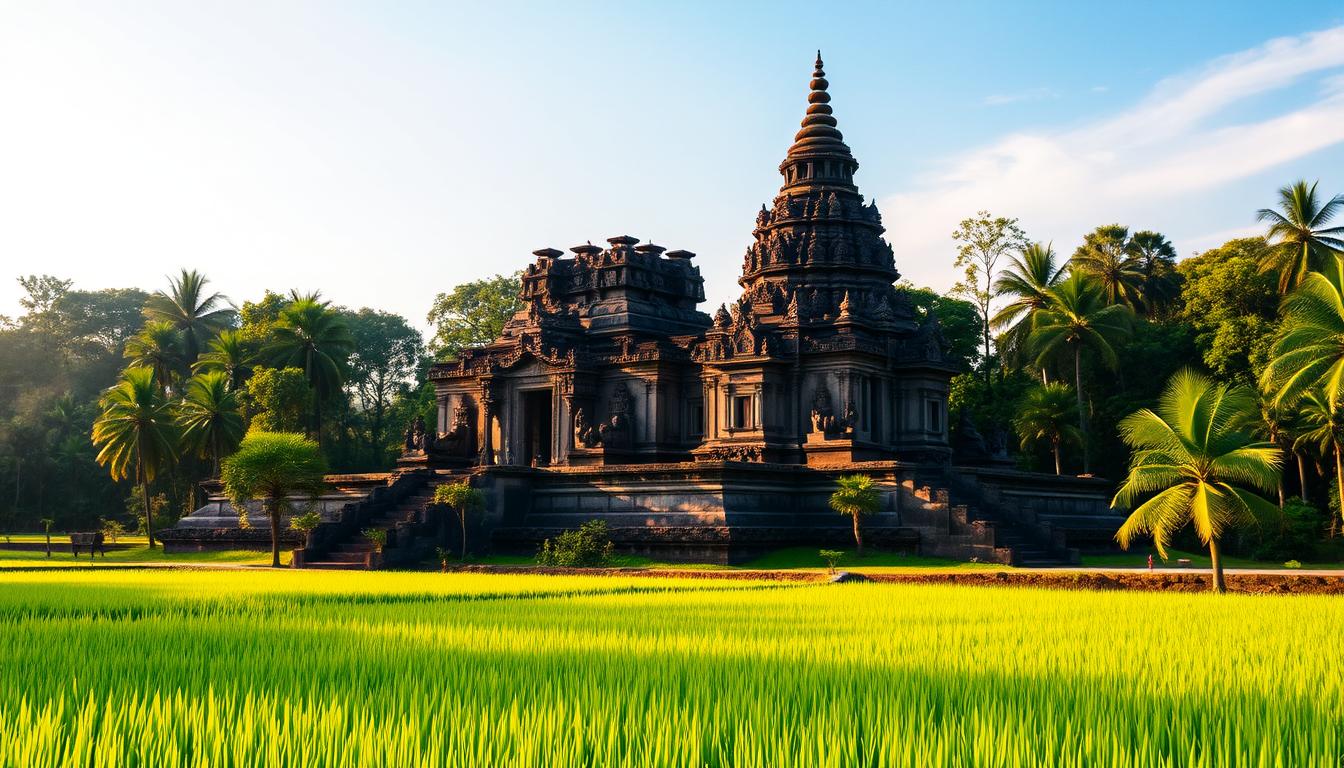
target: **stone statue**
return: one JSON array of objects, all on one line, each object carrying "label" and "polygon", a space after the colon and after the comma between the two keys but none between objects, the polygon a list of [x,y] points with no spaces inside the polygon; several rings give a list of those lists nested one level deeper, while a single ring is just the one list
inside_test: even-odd
[{"label": "stone statue", "polygon": [[829,394],[824,385],[818,387],[814,396],[813,405],[811,412],[812,432],[821,433],[829,436],[836,431],[836,422]]},{"label": "stone statue", "polygon": [[413,421],[409,424],[404,434],[404,454],[411,454],[424,453],[426,442],[426,429],[423,417],[417,415]]},{"label": "stone statue", "polygon": [[585,410],[580,407],[575,410],[574,419],[573,436],[574,446],[582,448],[593,448],[600,446],[600,436],[597,431],[589,422]]},{"label": "stone statue", "polygon": [[598,427],[601,444],[608,447],[623,448],[629,447],[632,439],[632,416],[630,412],[631,398],[627,385],[623,382],[617,385],[609,402],[610,417]]}]

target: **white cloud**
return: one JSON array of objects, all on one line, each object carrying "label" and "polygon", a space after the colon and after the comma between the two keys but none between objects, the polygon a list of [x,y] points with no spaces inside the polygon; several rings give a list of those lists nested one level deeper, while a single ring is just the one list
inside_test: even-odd
[{"label": "white cloud", "polygon": [[[1135,218],[1160,206],[1179,208],[1200,194],[1344,141],[1344,26],[1300,36],[1276,39],[1252,49],[1216,59],[1197,71],[1163,80],[1137,105],[1109,117],[1069,129],[1015,133],[944,162],[939,170],[881,202],[902,271],[915,282],[942,288],[953,282],[951,233],[960,219],[979,208],[1020,218],[1031,236],[1053,241],[1067,254],[1082,234],[1098,224],[1116,220],[1150,229],[1160,223]],[[1321,89],[1305,104],[1249,122],[1211,124],[1230,107],[1255,96],[1284,89],[1308,76],[1319,77]],[[1184,254],[1197,244],[1205,248],[1218,243],[1199,242],[1210,226],[1181,240],[1173,225],[1166,230]],[[1216,228],[1239,232],[1254,211],[1245,211]]]},{"label": "white cloud", "polygon": [[1059,94],[1053,89],[1045,87],[1039,87],[1019,92],[1006,94],[993,94],[985,97],[982,102],[988,106],[998,106],[1023,102],[1032,102],[1058,98]]}]

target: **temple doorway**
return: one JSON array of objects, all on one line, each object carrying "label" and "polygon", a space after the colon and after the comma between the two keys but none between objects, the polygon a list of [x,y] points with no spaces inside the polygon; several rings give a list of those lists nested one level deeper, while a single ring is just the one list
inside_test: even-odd
[{"label": "temple doorway", "polygon": [[529,466],[545,466],[550,464],[552,459],[551,455],[553,426],[552,422],[553,400],[551,389],[522,392],[523,418],[523,435],[524,439],[523,464]]}]

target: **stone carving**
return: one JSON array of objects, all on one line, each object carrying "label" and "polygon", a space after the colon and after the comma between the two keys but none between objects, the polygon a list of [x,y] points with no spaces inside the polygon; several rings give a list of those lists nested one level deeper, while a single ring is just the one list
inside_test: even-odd
[{"label": "stone carving", "polygon": [[404,455],[424,454],[426,445],[426,430],[424,420],[422,416],[417,415],[407,427],[404,433]]},{"label": "stone carving", "polygon": [[631,397],[627,385],[623,382],[617,385],[609,402],[609,418],[599,426],[600,444],[608,447],[627,448],[631,444],[632,432]]},{"label": "stone carving", "polygon": [[597,429],[589,423],[587,415],[583,408],[579,407],[574,412],[573,439],[574,446],[580,448],[595,448],[601,444],[601,437]]},{"label": "stone carving", "polygon": [[811,413],[812,432],[819,433],[829,436],[839,432],[828,389],[823,385],[818,387],[814,395]]},{"label": "stone carving", "polygon": [[710,460],[723,461],[762,462],[762,449],[758,446],[721,446],[710,449],[705,456]]},{"label": "stone carving", "polygon": [[472,440],[471,409],[464,402],[458,404],[453,410],[448,430],[437,439],[435,446],[436,450],[455,456],[469,456],[472,451]]}]

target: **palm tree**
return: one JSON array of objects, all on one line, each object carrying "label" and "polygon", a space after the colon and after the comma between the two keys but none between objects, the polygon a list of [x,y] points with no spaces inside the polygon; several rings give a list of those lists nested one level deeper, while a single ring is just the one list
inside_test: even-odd
[{"label": "palm tree", "polygon": [[[998,344],[1006,363],[1011,364],[1022,354],[1034,314],[1049,304],[1048,292],[1062,280],[1065,272],[1063,265],[1056,264],[1056,255],[1050,244],[1035,243],[1024,249],[1019,256],[1010,257],[1010,266],[1002,272],[994,284],[995,297],[1012,296],[1013,300],[998,311],[991,320],[992,327],[1003,332]],[[1048,382],[1046,371],[1042,368],[1043,381]]]},{"label": "palm tree", "polygon": [[1257,219],[1269,223],[1266,239],[1272,247],[1266,251],[1260,266],[1260,272],[1276,271],[1279,276],[1279,292],[1286,294],[1301,283],[1310,271],[1319,270],[1331,260],[1326,257],[1344,250],[1344,227],[1324,227],[1344,205],[1344,195],[1336,195],[1323,205],[1316,198],[1317,181],[1308,186],[1304,180],[1300,180],[1279,190],[1279,210],[1259,209]]},{"label": "palm tree", "polygon": [[207,350],[200,355],[192,367],[193,373],[214,372],[222,372],[227,375],[230,390],[238,390],[251,373],[255,359],[252,346],[240,330],[224,330],[208,343]]},{"label": "palm tree", "polygon": [[185,447],[211,462],[213,476],[218,477],[222,457],[236,448],[242,439],[244,432],[244,425],[237,392],[230,389],[227,375],[221,371],[198,374],[187,381],[183,399],[178,408],[178,423],[182,431],[182,440]]},{"label": "palm tree", "polygon": [[326,466],[320,450],[316,443],[298,434],[286,433],[252,432],[245,437],[236,453],[224,460],[221,477],[225,493],[241,516],[245,516],[247,503],[259,498],[269,519],[272,544],[272,567],[280,567],[279,540],[281,515],[290,510],[290,497],[299,493],[314,497],[323,491]]},{"label": "palm tree", "polygon": [[1159,313],[1171,307],[1179,297],[1181,282],[1180,275],[1175,269],[1176,251],[1164,235],[1151,231],[1141,231],[1133,234],[1126,248],[1133,258],[1138,272],[1142,275],[1140,289],[1142,306],[1150,313]]},{"label": "palm tree", "polygon": [[834,511],[851,517],[857,553],[859,557],[863,557],[863,542],[860,523],[861,516],[876,513],[880,507],[880,491],[871,476],[854,474],[842,476],[837,479],[837,488],[830,497],[829,504]]},{"label": "palm tree", "polygon": [[[1344,409],[1333,406],[1324,392],[1313,390],[1303,395],[1296,404],[1296,412],[1301,422],[1301,428],[1293,445],[1295,452],[1314,448],[1321,457],[1334,457],[1337,480],[1344,474]],[[1332,535],[1340,521],[1336,520],[1331,525]]]},{"label": "palm tree", "polygon": [[1071,351],[1074,359],[1075,389],[1082,441],[1084,472],[1090,474],[1090,454],[1088,446],[1088,416],[1084,400],[1082,369],[1082,353],[1085,348],[1093,350],[1108,368],[1115,369],[1119,363],[1113,346],[1131,332],[1133,314],[1126,306],[1107,303],[1102,285],[1085,273],[1074,273],[1048,291],[1049,306],[1035,314],[1028,344],[1036,356],[1036,364],[1043,368],[1050,359],[1066,350]]},{"label": "palm tree", "polygon": [[1061,475],[1061,445],[1065,442],[1082,443],[1082,434],[1073,421],[1077,414],[1073,389],[1064,383],[1042,384],[1028,392],[1014,419],[1014,425],[1020,435],[1021,445],[1024,450],[1039,440],[1047,440],[1051,446],[1057,475]]},{"label": "palm tree", "polygon": [[[1128,477],[1112,500],[1112,508],[1134,510],[1116,533],[1116,540],[1126,549],[1137,534],[1149,533],[1163,558],[1174,534],[1190,522],[1210,552],[1214,591],[1226,591],[1218,540],[1230,528],[1257,520],[1257,515],[1276,515],[1277,507],[1251,490],[1272,492],[1279,481],[1282,452],[1275,444],[1258,440],[1245,426],[1257,409],[1254,393],[1243,387],[1219,384],[1198,373],[1182,369],[1170,379],[1156,410],[1142,409],[1126,417],[1119,426],[1123,439],[1133,450]],[[1155,493],[1136,508],[1137,501]]]},{"label": "palm tree", "polygon": [[126,341],[123,357],[131,361],[133,367],[144,368],[151,371],[156,385],[162,393],[166,393],[176,381],[182,360],[182,350],[181,337],[177,329],[170,323],[163,321],[152,321],[145,324],[139,333]]},{"label": "palm tree", "polygon": [[92,441],[100,450],[96,458],[99,464],[108,467],[114,481],[131,477],[141,489],[149,548],[155,547],[148,485],[156,478],[158,470],[171,462],[177,439],[172,409],[154,379],[153,370],[133,367],[124,372],[120,381],[103,395],[100,401],[102,412],[93,424]]},{"label": "palm tree", "polygon": [[291,303],[282,310],[273,330],[273,339],[267,351],[269,357],[277,367],[296,367],[302,369],[314,393],[314,434],[321,443],[321,415],[323,402],[339,393],[345,380],[346,362],[354,344],[344,322],[336,312],[329,309],[327,303],[304,298]]},{"label": "palm tree", "polygon": [[195,271],[183,269],[177,278],[169,278],[170,292],[158,291],[147,299],[143,311],[148,320],[169,323],[181,333],[183,348],[187,362],[192,364],[208,340],[232,324],[236,314],[224,295],[217,293],[206,295],[207,277]]},{"label": "palm tree", "polygon": [[[1344,262],[1332,257],[1321,272],[1308,272],[1294,291],[1284,298],[1281,308],[1280,332],[1271,349],[1271,359],[1261,377],[1262,388],[1272,395],[1275,407],[1290,407],[1313,391],[1333,414],[1344,408]],[[1336,453],[1336,484],[1338,490],[1344,491],[1344,463]]]},{"label": "palm tree", "polygon": [[1086,235],[1084,244],[1076,250],[1070,262],[1071,272],[1081,272],[1094,276],[1100,285],[1109,304],[1123,304],[1137,310],[1142,307],[1142,288],[1144,277],[1140,264],[1130,250],[1128,228],[1117,224],[1100,226],[1093,232]]}]

